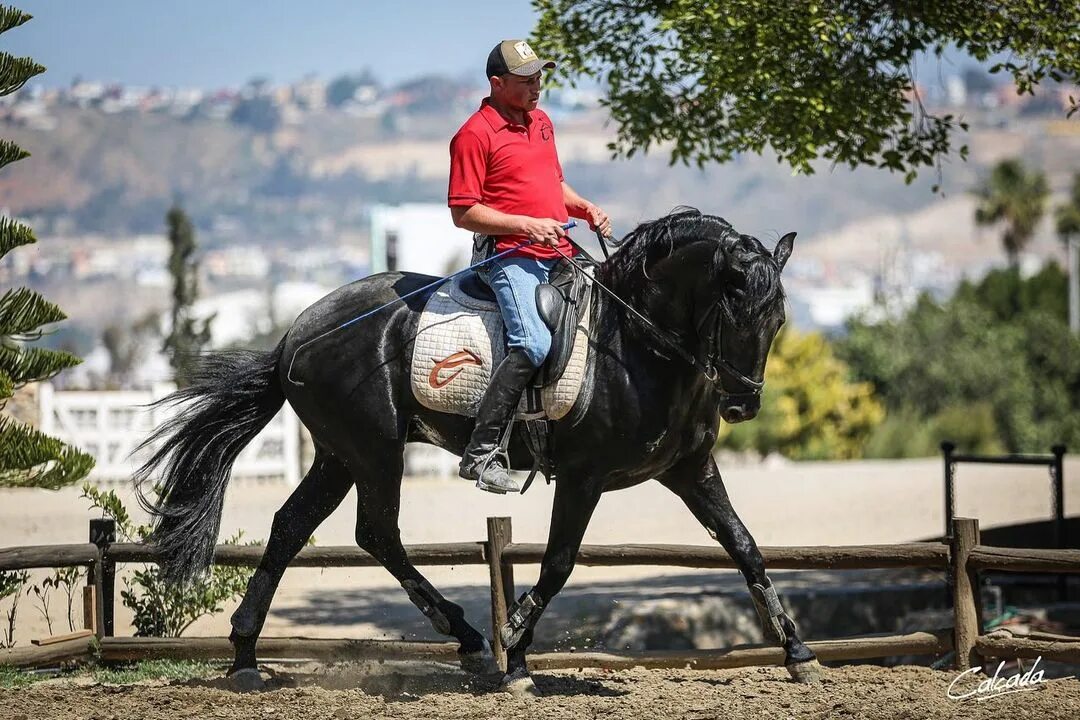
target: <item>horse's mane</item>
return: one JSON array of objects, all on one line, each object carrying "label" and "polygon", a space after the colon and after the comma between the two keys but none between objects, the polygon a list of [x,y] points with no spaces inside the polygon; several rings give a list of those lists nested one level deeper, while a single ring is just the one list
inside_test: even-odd
[{"label": "horse's mane", "polygon": [[648,273],[649,266],[686,245],[704,239],[714,239],[717,244],[712,267],[706,271],[714,272],[732,261],[741,267],[743,281],[737,285],[725,286],[719,300],[721,309],[731,324],[739,328],[752,329],[770,317],[781,305],[784,297],[779,268],[769,251],[756,238],[738,233],[724,218],[705,214],[694,208],[680,207],[655,220],[643,223],[615,244],[622,248],[603,264],[603,280],[617,283],[627,298],[635,298],[656,289]]}]

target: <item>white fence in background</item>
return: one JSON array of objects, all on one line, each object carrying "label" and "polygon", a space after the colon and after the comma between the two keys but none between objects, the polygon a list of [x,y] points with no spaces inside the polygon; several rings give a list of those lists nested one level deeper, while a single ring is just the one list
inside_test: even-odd
[{"label": "white fence in background", "polygon": [[[57,391],[48,383],[41,383],[39,391],[40,428],[45,432],[79,448],[95,457],[97,463],[89,479],[102,483],[129,484],[134,472],[147,457],[147,451],[132,455],[134,450],[152,430],[178,410],[174,408],[148,408],[149,404],[167,395],[173,388],[167,385],[156,387],[151,391]],[[298,484],[300,471],[300,424],[294,412],[286,405],[240,455],[233,468],[233,478]]]},{"label": "white fence in background", "polygon": [[406,444],[404,455],[404,476],[418,478],[424,477],[429,478],[458,479],[458,469],[460,458],[447,451],[432,445],[414,442]]}]

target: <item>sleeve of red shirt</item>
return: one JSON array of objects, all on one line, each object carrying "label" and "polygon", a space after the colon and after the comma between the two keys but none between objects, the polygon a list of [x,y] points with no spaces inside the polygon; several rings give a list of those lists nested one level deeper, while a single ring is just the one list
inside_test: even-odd
[{"label": "sleeve of red shirt", "polygon": [[482,200],[482,190],[486,174],[486,158],[487,150],[482,139],[476,133],[466,130],[460,130],[450,142],[450,170],[448,196],[448,206],[473,206]]}]

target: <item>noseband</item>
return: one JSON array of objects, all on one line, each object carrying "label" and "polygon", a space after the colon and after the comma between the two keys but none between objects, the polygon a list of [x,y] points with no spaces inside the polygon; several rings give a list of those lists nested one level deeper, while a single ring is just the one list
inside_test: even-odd
[{"label": "noseband", "polygon": [[[694,364],[719,391],[722,396],[732,400],[749,400],[761,394],[765,383],[748,377],[723,358],[720,340],[721,323],[716,321],[712,323],[712,330],[702,344],[709,351],[703,364],[695,356]],[[720,307],[720,300],[717,299],[696,326],[696,335],[701,339],[701,330],[711,318],[717,315]],[[748,390],[738,393],[731,393],[726,391],[719,380],[722,375],[744,386]]]}]

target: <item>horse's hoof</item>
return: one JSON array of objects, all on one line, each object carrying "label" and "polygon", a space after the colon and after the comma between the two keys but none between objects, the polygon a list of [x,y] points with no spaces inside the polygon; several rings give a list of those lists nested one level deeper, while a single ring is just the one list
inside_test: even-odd
[{"label": "horse's hoof", "polygon": [[467,653],[459,653],[460,668],[464,671],[476,675],[488,675],[500,672],[500,668],[496,662],[488,641],[485,639],[481,650]]},{"label": "horse's hoof", "polygon": [[794,681],[805,684],[818,684],[822,682],[822,669],[817,659],[805,661],[785,665],[788,671]]},{"label": "horse's hoof", "polygon": [[260,691],[265,689],[265,682],[257,669],[253,668],[245,668],[235,672],[228,676],[231,685],[234,690],[242,693]]},{"label": "horse's hoof", "polygon": [[509,679],[505,678],[499,690],[518,698],[537,698],[542,696],[531,677],[526,676]]}]

